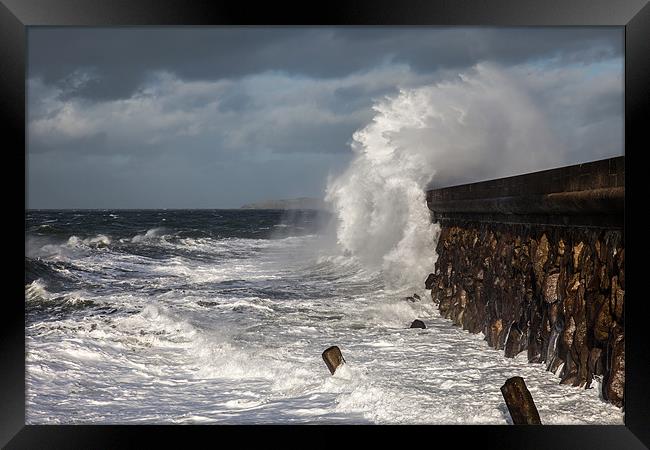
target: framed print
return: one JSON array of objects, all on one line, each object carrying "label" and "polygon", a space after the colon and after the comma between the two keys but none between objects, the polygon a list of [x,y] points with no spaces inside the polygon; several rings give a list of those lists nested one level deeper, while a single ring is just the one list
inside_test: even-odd
[{"label": "framed print", "polygon": [[640,177],[646,124],[650,7],[644,2],[440,2],[327,4],[319,7],[190,2],[2,1],[1,15],[3,117],[14,158],[7,166],[24,168],[24,298],[8,296],[3,322],[3,444],[8,448],[125,447],[221,436],[248,438],[251,431],[288,436],[397,433],[402,437],[428,439],[432,433],[473,439],[505,448],[642,448],[649,443],[641,281],[625,267],[642,267],[640,237],[630,232],[635,206],[629,182]]}]

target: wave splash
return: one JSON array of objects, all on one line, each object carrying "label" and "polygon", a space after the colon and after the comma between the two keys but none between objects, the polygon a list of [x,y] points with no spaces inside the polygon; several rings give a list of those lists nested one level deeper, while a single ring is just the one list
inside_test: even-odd
[{"label": "wave splash", "polygon": [[435,250],[440,228],[432,222],[425,198],[425,190],[434,177],[444,180],[462,179],[501,176],[524,168],[548,164],[548,149],[559,149],[549,132],[544,115],[535,107],[528,89],[506,70],[492,65],[480,64],[454,80],[411,89],[402,89],[397,96],[379,101],[374,106],[375,115],[371,123],[354,133],[351,147],[356,157],[342,174],[328,180],[326,199],[332,206],[338,220],[336,233],[338,244],[365,264],[381,269],[388,287],[406,286],[418,287],[437,259]]}]

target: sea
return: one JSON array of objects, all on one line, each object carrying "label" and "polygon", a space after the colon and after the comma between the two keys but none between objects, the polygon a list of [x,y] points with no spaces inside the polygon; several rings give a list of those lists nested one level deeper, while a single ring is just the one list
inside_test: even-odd
[{"label": "sea", "polygon": [[[623,424],[623,411],[601,399],[598,379],[589,390],[560,385],[558,376],[538,364],[528,364],[525,352],[512,359],[489,347],[481,334],[470,334],[440,316],[423,282],[433,269],[431,262],[409,265],[409,276],[401,283],[388,282],[387,265],[374,265],[338,245],[335,217],[326,211],[223,210],[26,210],[25,267],[26,355],[26,423],[32,424],[512,424],[500,388],[508,377],[523,376],[545,424]],[[332,376],[320,355],[332,345],[339,347],[346,362]],[[423,321],[427,328],[408,328],[415,318]]]}]

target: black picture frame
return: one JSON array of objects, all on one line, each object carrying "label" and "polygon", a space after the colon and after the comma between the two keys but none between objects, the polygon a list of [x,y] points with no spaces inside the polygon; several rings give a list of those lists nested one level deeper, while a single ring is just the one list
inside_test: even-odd
[{"label": "black picture frame", "polygon": [[[16,172],[22,163],[25,189],[23,211],[27,203],[27,175],[25,126],[26,28],[32,26],[238,25],[433,25],[456,26],[468,25],[501,26],[625,26],[625,160],[626,184],[625,233],[630,240],[631,224],[642,219],[639,214],[632,218],[633,201],[642,201],[640,191],[631,188],[630,182],[643,175],[642,152],[648,148],[648,112],[650,100],[650,6],[646,0],[545,0],[363,1],[348,2],[330,1],[317,5],[307,2],[295,5],[269,2],[157,0],[0,0],[0,110],[5,142],[12,142],[5,149],[6,155],[15,158],[5,166],[5,172]],[[258,426],[253,429],[242,426],[45,426],[25,425],[25,335],[24,286],[8,272],[9,295],[4,296],[1,330],[1,348],[0,445],[10,448],[115,448],[152,447],[156,441],[167,444],[179,443],[188,448],[195,438],[216,445],[224,442],[224,432],[238,440],[229,445],[245,445],[260,432],[274,434],[310,445],[313,441],[304,439],[316,435],[323,436],[325,444],[338,445],[339,434],[384,439],[389,432],[414,445],[479,446],[483,448],[537,448],[634,449],[650,447],[650,374],[644,360],[648,341],[644,328],[647,301],[642,292],[643,282],[633,272],[627,277],[626,350],[626,401],[624,426],[412,426],[398,427],[304,426],[300,427]],[[642,265],[642,248],[628,245],[626,250],[627,268]],[[20,208],[21,199],[8,185],[3,192],[15,202],[16,211]],[[6,222],[18,226],[19,212],[6,214]]]}]

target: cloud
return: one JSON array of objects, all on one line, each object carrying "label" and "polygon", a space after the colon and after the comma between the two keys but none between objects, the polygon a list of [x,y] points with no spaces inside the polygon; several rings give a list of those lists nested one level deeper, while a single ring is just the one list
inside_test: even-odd
[{"label": "cloud", "polygon": [[126,152],[136,154],[174,150],[172,145],[182,138],[194,145],[184,145],[187,153],[200,146],[208,146],[218,152],[252,152],[266,150],[278,153],[292,153],[349,152],[346,142],[350,140],[352,133],[368,119],[373,99],[396,90],[398,86],[422,83],[422,77],[411,73],[406,66],[389,66],[339,79],[315,79],[272,72],[246,77],[236,81],[201,81],[183,80],[168,72],[160,72],[152,76],[129,98],[93,101],[69,95],[69,90],[46,84],[39,78],[29,80],[30,99],[29,119],[30,153],[59,150],[90,152],[93,143],[102,144],[94,147],[95,151]]},{"label": "cloud", "polygon": [[[480,62],[499,65],[509,76],[502,82],[520,84],[526,98],[544,118],[545,130],[556,140],[548,164],[561,165],[620,154],[623,140],[623,97],[622,30],[598,28],[518,29],[412,27],[408,28],[220,28],[109,29],[46,28],[29,30],[28,110],[29,202],[32,206],[162,207],[166,205],[199,207],[232,206],[257,200],[261,190],[265,197],[316,196],[323,190],[328,173],[338,171],[351,157],[350,145],[354,132],[370,123],[375,115],[373,107],[403,91],[457,80]],[[435,180],[440,183],[456,183],[494,177],[520,166],[497,163],[498,158],[475,159],[475,168],[460,163],[458,157],[469,158],[463,143],[457,141]],[[502,129],[497,133],[486,133],[481,145],[496,149],[516,138],[518,130]],[[445,137],[423,133],[420,142],[432,146]],[[488,116],[495,113],[485,107],[478,112]],[[499,124],[498,116],[487,121]],[[483,122],[476,116],[475,127]]]},{"label": "cloud", "polygon": [[28,30],[29,47],[28,60],[30,77],[40,77],[48,84],[66,84],[69,76],[77,70],[94,71],[102,75],[76,89],[76,95],[94,99],[109,99],[130,97],[152,72],[166,71],[186,80],[234,79],[269,71],[281,71],[313,78],[339,78],[388,63],[406,64],[421,73],[450,69],[463,70],[485,60],[508,65],[534,60],[554,58],[559,62],[576,61],[587,63],[623,54],[623,29],[595,27],[511,28],[470,27],[466,28],[434,27],[343,27],[335,28],[313,27],[213,27],[191,28],[184,27],[144,28],[62,28],[32,28]]}]

